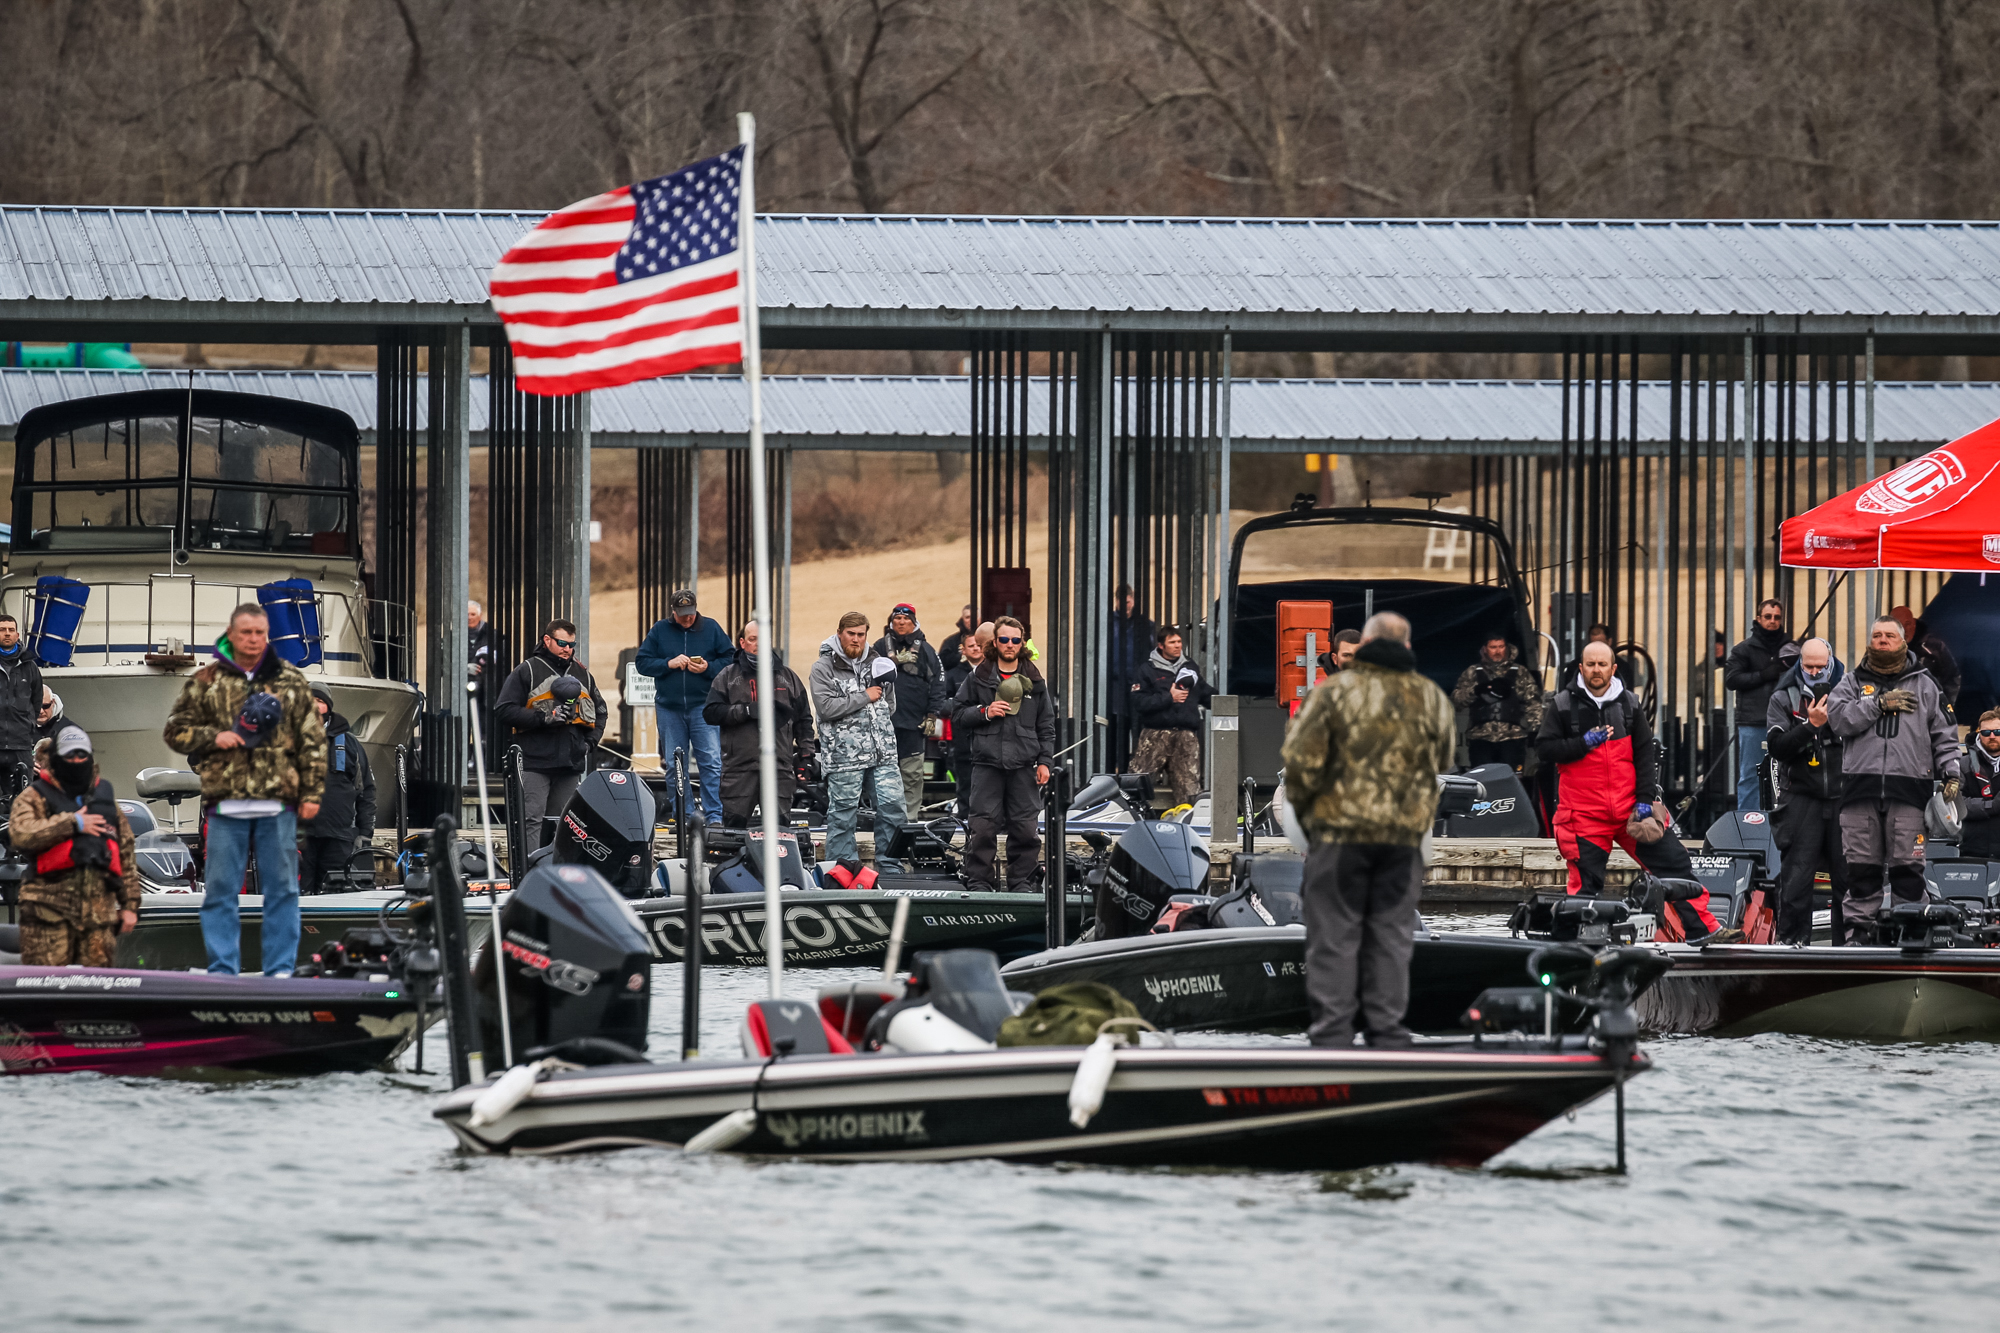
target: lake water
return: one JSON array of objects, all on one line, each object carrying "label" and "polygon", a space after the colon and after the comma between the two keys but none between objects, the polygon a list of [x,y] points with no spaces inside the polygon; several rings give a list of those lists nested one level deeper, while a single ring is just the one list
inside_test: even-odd
[{"label": "lake water", "polygon": [[[1630,1087],[1631,1175],[1609,1176],[1613,1122],[1608,1101],[1547,1127],[1480,1171],[1411,1167],[1332,1175],[1029,1167],[990,1163],[829,1166],[639,1151],[562,1160],[464,1157],[428,1113],[443,1079],[406,1073],[221,1081],[32,1076],[0,1083],[9,1146],[0,1157],[0,1327],[309,1330],[674,1328],[901,1329],[1351,1328],[1366,1329],[1994,1328],[1999,1323],[2000,1065],[1990,1044],[1885,1045],[1766,1037],[1653,1042],[1658,1069]],[[741,1001],[761,995],[762,972],[707,972],[706,1048],[732,1054]],[[656,968],[655,1052],[677,1050],[678,968]],[[795,975],[794,991],[866,972]]]}]

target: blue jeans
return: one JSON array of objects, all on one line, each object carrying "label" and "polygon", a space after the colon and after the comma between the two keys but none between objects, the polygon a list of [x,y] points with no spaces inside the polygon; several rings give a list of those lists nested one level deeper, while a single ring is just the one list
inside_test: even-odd
[{"label": "blue jeans", "polygon": [[1761,768],[1766,757],[1768,732],[1765,728],[1738,726],[1739,757],[1737,791],[1737,810],[1742,811],[1761,810]]},{"label": "blue jeans", "polygon": [[676,752],[691,753],[690,779],[699,776],[701,806],[706,821],[712,826],[720,826],[723,816],[721,794],[722,761],[719,728],[706,722],[700,705],[685,709],[656,707],[662,765],[670,765],[671,757]]},{"label": "blue jeans", "polygon": [[906,821],[901,770],[893,759],[870,768],[828,772],[826,776],[828,803],[828,832],[825,847],[827,860],[858,860],[857,815],[864,781],[872,777],[875,796],[875,867],[877,871],[900,871],[900,861],[882,855],[890,840]]},{"label": "blue jeans", "polygon": [[261,930],[262,971],[267,976],[294,971],[301,935],[295,812],[288,811],[277,815],[252,818],[231,818],[212,813],[208,819],[205,876],[205,896],[201,912],[202,932],[212,974],[236,975],[240,969],[240,929],[239,900],[254,840],[263,902]]}]

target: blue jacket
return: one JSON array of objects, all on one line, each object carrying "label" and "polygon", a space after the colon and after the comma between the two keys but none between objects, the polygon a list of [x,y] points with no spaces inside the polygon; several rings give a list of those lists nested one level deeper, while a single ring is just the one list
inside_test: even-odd
[{"label": "blue jacket", "polygon": [[[636,665],[640,673],[656,679],[656,706],[679,710],[701,709],[704,705],[713,680],[734,660],[735,650],[728,633],[712,618],[699,615],[692,627],[684,629],[670,617],[661,619],[649,632],[637,652]],[[667,663],[680,655],[703,657],[707,664],[707,671],[669,670]]]}]

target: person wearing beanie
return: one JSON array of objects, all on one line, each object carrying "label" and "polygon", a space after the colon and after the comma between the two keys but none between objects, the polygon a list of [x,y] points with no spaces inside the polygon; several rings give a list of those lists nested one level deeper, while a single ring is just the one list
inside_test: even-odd
[{"label": "person wearing beanie", "polygon": [[82,729],[71,724],[33,750],[36,776],[15,798],[10,809],[9,836],[14,848],[28,855],[30,870],[20,889],[21,956],[23,965],[113,967],[116,935],[135,929],[141,896],[133,833],[114,797],[112,786],[98,774],[91,739]]},{"label": "person wearing beanie", "polygon": [[889,613],[886,632],[875,644],[876,653],[893,661],[897,668],[896,708],[892,720],[907,812],[915,818],[921,809],[926,762],[926,740],[939,732],[938,721],[946,706],[944,663],[925,637],[912,604],[898,603]]},{"label": "person wearing beanie", "polygon": [[[377,820],[376,782],[366,753],[346,718],[334,710],[332,696],[324,686],[316,684],[311,689],[314,706],[327,735],[328,754],[325,788],[318,816],[300,824],[301,894],[347,890],[347,883],[327,884],[327,875],[347,871],[363,853],[369,852]],[[372,888],[372,859],[364,876]]]}]

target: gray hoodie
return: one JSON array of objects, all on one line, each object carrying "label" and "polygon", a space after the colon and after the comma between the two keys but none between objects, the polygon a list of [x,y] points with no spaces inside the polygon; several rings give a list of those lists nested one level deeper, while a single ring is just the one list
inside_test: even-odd
[{"label": "gray hoodie", "polygon": [[[878,677],[873,674],[873,662],[885,659],[871,643],[858,660],[847,658],[837,633],[824,640],[809,676],[808,690],[818,722],[820,744],[818,757],[825,772],[861,770],[898,761],[893,721],[896,705],[895,672]],[[877,683],[884,688],[880,699],[871,703],[865,691]]]},{"label": "gray hoodie", "polygon": [[[1865,658],[1834,687],[1828,699],[1829,726],[1843,741],[1841,804],[1887,801],[1922,807],[1930,798],[1934,773],[1953,779],[1959,776],[1961,748],[1956,727],[1939,686],[1928,670],[1906,659],[1904,670],[1890,675],[1870,669]],[[1884,715],[1879,697],[1893,687],[1909,691],[1918,697],[1915,712]]]}]

